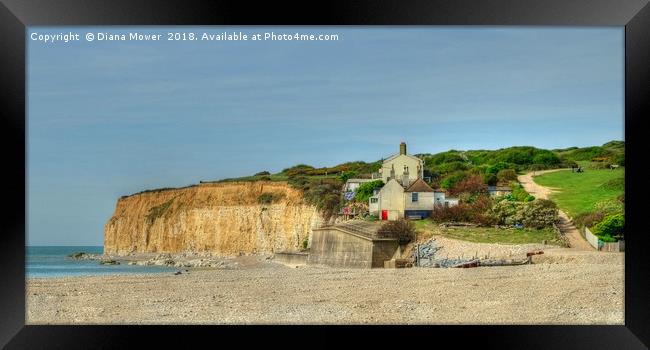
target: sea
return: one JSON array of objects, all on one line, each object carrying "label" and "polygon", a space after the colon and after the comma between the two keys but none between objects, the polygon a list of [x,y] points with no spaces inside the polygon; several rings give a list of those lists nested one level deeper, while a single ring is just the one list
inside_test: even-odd
[{"label": "sea", "polygon": [[90,276],[97,275],[130,274],[172,272],[177,270],[173,268],[164,266],[144,266],[123,264],[117,265],[100,265],[98,260],[74,260],[66,257],[75,252],[82,252],[94,254],[103,254],[103,246],[26,246],[26,278],[43,278],[73,276]]}]

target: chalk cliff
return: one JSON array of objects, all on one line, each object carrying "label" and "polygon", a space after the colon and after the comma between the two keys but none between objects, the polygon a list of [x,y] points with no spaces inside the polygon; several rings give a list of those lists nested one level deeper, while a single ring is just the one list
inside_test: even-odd
[{"label": "chalk cliff", "polygon": [[[133,252],[167,252],[172,253],[189,251],[198,252],[207,251],[226,256],[242,253],[259,253],[281,251],[297,251],[311,234],[311,229],[323,224],[322,218],[314,207],[304,203],[302,193],[283,182],[252,182],[206,183],[186,188],[146,192],[120,198],[113,215],[105,225],[104,252],[112,254],[125,254]],[[269,204],[260,204],[258,199],[264,192],[266,197],[273,197]]]}]

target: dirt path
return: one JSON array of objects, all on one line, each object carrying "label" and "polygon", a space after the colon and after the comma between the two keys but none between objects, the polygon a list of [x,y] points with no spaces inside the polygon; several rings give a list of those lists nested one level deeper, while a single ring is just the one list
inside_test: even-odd
[{"label": "dirt path", "polygon": [[[583,238],[579,231],[571,221],[566,213],[560,210],[558,227],[562,233],[568,238],[570,247],[579,250],[594,250],[592,246]],[[534,182],[533,177],[547,173],[568,169],[554,169],[552,170],[536,171],[527,173],[523,175],[519,175],[518,179],[526,191],[537,198],[544,199],[548,199],[550,194],[557,191],[556,189],[542,186]]]}]

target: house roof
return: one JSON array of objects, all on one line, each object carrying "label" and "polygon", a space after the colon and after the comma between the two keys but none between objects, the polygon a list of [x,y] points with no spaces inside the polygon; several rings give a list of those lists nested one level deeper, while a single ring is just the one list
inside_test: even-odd
[{"label": "house roof", "polygon": [[422,159],[419,158],[411,155],[405,154],[401,154],[397,153],[399,154],[395,154],[383,160],[383,164],[384,163],[388,161],[392,160],[400,156],[406,156],[417,160],[421,162],[423,162]]},{"label": "house roof", "polygon": [[511,191],[511,188],[506,186],[488,186],[488,191]]},{"label": "house roof", "polygon": [[434,192],[434,190],[420,178],[419,178],[413,182],[406,190],[406,192]]}]

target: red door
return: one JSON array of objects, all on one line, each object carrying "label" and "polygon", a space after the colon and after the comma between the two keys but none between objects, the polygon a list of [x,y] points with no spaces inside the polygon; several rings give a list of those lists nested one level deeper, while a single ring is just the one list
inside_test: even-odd
[{"label": "red door", "polygon": [[382,210],[381,219],[382,220],[387,220],[388,218],[388,211],[386,210]]}]

